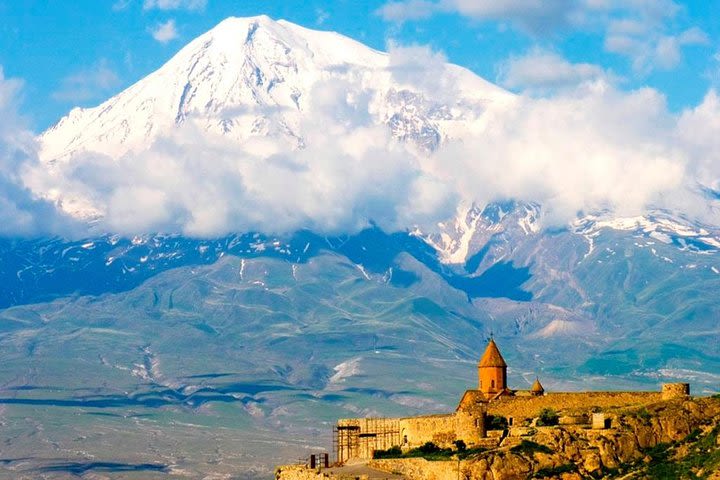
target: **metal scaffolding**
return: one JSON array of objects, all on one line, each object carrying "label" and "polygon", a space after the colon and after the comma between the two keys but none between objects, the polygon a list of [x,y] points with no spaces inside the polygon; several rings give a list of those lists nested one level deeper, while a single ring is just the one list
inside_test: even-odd
[{"label": "metal scaffolding", "polygon": [[340,464],[345,462],[348,458],[353,458],[357,455],[359,444],[359,439],[360,427],[355,425],[335,425],[333,429],[333,452],[336,463]]},{"label": "metal scaffolding", "polygon": [[375,450],[385,450],[402,444],[399,420],[383,418],[368,418],[355,420],[347,424],[340,423],[333,428],[333,451],[337,463],[341,464],[352,458],[371,459]]}]

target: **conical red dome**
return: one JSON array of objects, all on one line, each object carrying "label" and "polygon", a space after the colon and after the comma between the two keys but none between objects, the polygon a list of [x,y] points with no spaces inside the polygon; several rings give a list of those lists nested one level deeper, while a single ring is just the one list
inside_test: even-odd
[{"label": "conical red dome", "polygon": [[508,367],[502,356],[493,338],[492,340],[491,338],[479,363],[479,367]]},{"label": "conical red dome", "polygon": [[531,392],[533,393],[540,394],[544,393],[544,389],[540,382],[538,378],[537,377],[531,388]]}]

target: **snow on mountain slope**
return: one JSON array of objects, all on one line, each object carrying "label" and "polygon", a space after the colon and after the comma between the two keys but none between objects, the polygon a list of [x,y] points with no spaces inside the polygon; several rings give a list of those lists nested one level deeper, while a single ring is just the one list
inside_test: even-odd
[{"label": "snow on mountain slope", "polygon": [[265,16],[248,18],[229,18],[191,42],[158,70],[97,107],[86,109],[76,108],[41,136],[41,159],[49,164],[68,162],[73,155],[84,152],[95,152],[114,158],[144,148],[160,136],[166,135],[190,120],[207,133],[223,135],[241,142],[253,136],[268,136],[296,148],[304,146],[302,123],[315,98],[324,91],[326,82],[341,81],[350,85],[348,95],[370,95],[370,112],[375,122],[388,124],[397,138],[415,140],[426,148],[434,148],[442,138],[460,135],[463,128],[473,128],[490,104],[512,101],[512,95],[458,66],[446,65],[440,73],[447,83],[456,87],[460,95],[449,104],[430,98],[413,85],[404,85],[397,74],[404,66],[385,53],[376,51],[336,33],[310,30],[285,21],[275,21]]},{"label": "snow on mountain slope", "polygon": [[[439,78],[423,86],[423,75],[417,75],[418,64],[411,54],[379,52],[337,33],[317,31],[262,16],[247,18],[229,18],[185,46],[161,68],[95,108],[77,108],[40,136],[40,157],[46,164],[48,176],[73,165],[73,156],[101,154],[100,163],[142,152],[156,141],[183,132],[187,124],[205,138],[227,139],[247,150],[266,148],[259,156],[267,159],[276,150],[295,152],[309,146],[305,128],[314,120],[314,108],[337,103],[337,93],[357,102],[365,102],[369,123],[386,126],[396,139],[420,146],[420,152],[436,150],[443,141],[481,134],[497,113],[512,107],[516,97],[461,67],[448,64],[433,65],[428,72]],[[526,203],[511,205],[491,204],[480,208],[466,202],[458,208],[456,217],[439,224],[434,232],[415,233],[436,249],[445,264],[463,264],[496,236],[520,240],[540,233],[540,205]],[[680,220],[655,215],[634,219],[588,217],[576,221],[569,229],[586,238],[592,250],[594,236],[604,228],[644,232],[658,241],[675,241],[679,247],[712,251],[720,248],[720,233],[682,224]],[[61,191],[63,183],[32,184],[33,191],[58,203],[67,212],[84,219],[101,217],[106,211],[90,193]],[[365,120],[343,118],[343,112],[338,112],[337,123]],[[269,139],[262,147],[251,139]],[[191,144],[195,139],[191,136],[183,140]]]},{"label": "snow on mountain slope", "polygon": [[613,217],[598,215],[588,215],[578,219],[570,226],[573,232],[586,238],[592,251],[594,238],[598,236],[604,229],[629,232],[647,237],[650,241],[649,246],[656,242],[667,244],[674,244],[683,250],[688,250],[698,253],[714,253],[720,249],[720,230],[716,227],[698,224],[663,211],[656,211],[645,215],[634,217]]},{"label": "snow on mountain slope", "polygon": [[[437,225],[437,232],[431,233],[414,230],[412,234],[421,238],[436,250],[442,263],[450,265],[463,265],[495,239],[502,238],[502,243],[508,245],[510,251],[529,237],[542,235],[541,206],[533,203],[508,202],[504,203],[492,203],[481,208],[475,205],[459,207],[455,218]],[[588,250],[585,254],[586,258],[594,251],[596,239],[605,232],[612,231],[625,232],[638,239],[635,243],[638,248],[644,248],[659,244],[673,245],[680,250],[700,254],[714,254],[720,251],[720,229],[715,226],[698,223],[663,210],[655,210],[643,215],[632,217],[616,217],[606,212],[582,216],[576,219],[567,226],[569,232],[584,237],[588,244]]]},{"label": "snow on mountain slope", "polygon": [[433,233],[425,233],[417,229],[412,233],[423,239],[438,252],[441,262],[450,265],[454,264],[458,265],[466,263],[470,258],[488,244],[493,237],[500,235],[516,238],[540,234],[540,206],[533,203],[507,202],[505,203],[492,203],[481,208],[474,204],[460,206],[454,219],[439,223],[437,227],[438,231]]}]

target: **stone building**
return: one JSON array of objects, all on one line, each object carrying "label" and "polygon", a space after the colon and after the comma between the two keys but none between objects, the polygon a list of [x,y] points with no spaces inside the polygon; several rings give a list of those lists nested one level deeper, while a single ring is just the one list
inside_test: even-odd
[{"label": "stone building", "polygon": [[334,446],[337,460],[341,463],[351,459],[370,459],[375,450],[384,450],[394,446],[399,446],[404,449],[416,448],[430,441],[441,447],[452,447],[455,441],[461,440],[469,447],[484,445],[486,436],[486,415],[488,402],[492,401],[504,396],[512,396],[516,393],[507,387],[507,365],[500,352],[495,341],[491,338],[478,364],[478,389],[467,390],[455,412],[446,414],[398,418],[360,418],[339,420],[334,430]]},{"label": "stone building", "polygon": [[487,398],[493,398],[511,393],[507,386],[507,365],[500,352],[493,338],[491,338],[487,346],[485,351],[478,364],[478,380],[479,378],[478,390],[484,394]]},{"label": "stone building", "polygon": [[[501,354],[495,341],[491,338],[478,364],[478,388],[465,391],[454,413],[398,418],[364,418],[342,419],[337,422],[333,432],[334,449],[337,462],[341,464],[351,459],[371,459],[375,451],[398,447],[405,451],[431,442],[442,448],[453,447],[456,441],[461,440],[470,448],[477,446],[492,448],[516,440],[512,430],[522,428],[520,424],[530,424],[541,410],[549,408],[561,413],[560,419],[564,425],[585,424],[604,429],[612,427],[611,416],[596,409],[613,409],[622,406],[638,406],[660,401],[686,398],[689,394],[689,384],[664,384],[661,392],[571,392],[547,393],[537,377],[530,390],[513,390],[507,386],[507,365]],[[510,430],[500,435],[500,431],[488,432],[489,415],[506,418]]]}]

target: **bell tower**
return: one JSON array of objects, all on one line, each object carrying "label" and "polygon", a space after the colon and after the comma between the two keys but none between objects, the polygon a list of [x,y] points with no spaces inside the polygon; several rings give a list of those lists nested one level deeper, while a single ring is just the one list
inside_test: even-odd
[{"label": "bell tower", "polygon": [[507,389],[507,365],[502,356],[492,336],[478,365],[479,389],[483,393],[492,395]]}]

